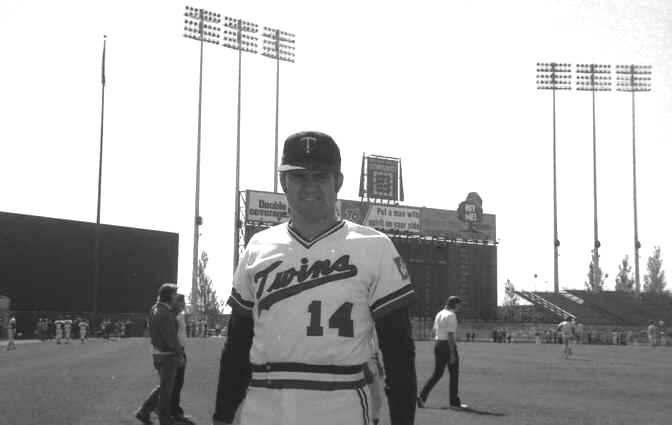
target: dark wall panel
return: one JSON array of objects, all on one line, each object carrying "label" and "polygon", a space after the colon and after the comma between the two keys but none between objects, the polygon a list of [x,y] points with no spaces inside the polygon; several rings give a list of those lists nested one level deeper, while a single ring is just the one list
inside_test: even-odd
[{"label": "dark wall panel", "polygon": [[[92,311],[94,257],[95,224],[7,213],[0,213],[0,293],[12,298],[12,309],[75,312]],[[101,256],[98,306],[99,312],[146,312],[154,299],[159,285],[164,282],[177,282],[178,234],[172,233],[105,225],[100,226],[100,252]]]}]

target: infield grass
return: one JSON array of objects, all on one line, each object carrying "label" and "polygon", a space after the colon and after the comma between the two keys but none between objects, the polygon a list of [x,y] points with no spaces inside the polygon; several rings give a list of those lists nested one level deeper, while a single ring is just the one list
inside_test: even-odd
[{"label": "infield grass", "polygon": [[[472,407],[471,411],[448,410],[448,378],[447,371],[430,396],[425,409],[417,409],[416,425],[462,424],[479,425],[587,424],[594,425],[672,425],[672,349],[637,346],[574,346],[575,354],[569,361],[561,358],[562,345],[477,343],[459,343],[461,362],[460,397]],[[138,425],[132,414],[156,382],[147,339],[126,339],[121,341],[89,340],[85,345],[75,341],[68,345],[58,345],[53,342],[21,344],[16,351],[0,351],[0,425]],[[199,425],[209,425],[213,406],[220,352],[224,339],[189,339],[187,371],[182,405]],[[418,382],[420,388],[433,371],[432,342],[416,342]],[[384,406],[381,424],[389,424],[387,410]]]}]

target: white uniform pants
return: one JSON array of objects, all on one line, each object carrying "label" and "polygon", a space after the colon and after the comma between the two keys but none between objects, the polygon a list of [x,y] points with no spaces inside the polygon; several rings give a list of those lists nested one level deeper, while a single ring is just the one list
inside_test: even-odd
[{"label": "white uniform pants", "polygon": [[289,389],[273,389],[254,387],[249,388],[246,398],[242,404],[239,411],[241,425],[370,425],[371,394],[366,386],[361,388],[329,391]]},{"label": "white uniform pants", "polygon": [[16,331],[12,329],[9,329],[8,332],[8,344],[6,348],[7,350],[16,349],[15,340],[14,342],[15,337],[15,333]]}]

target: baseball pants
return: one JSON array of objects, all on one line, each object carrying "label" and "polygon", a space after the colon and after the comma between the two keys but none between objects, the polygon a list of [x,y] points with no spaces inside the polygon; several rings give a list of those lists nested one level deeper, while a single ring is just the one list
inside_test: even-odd
[{"label": "baseball pants", "polygon": [[376,359],[371,359],[367,365],[367,369],[364,373],[368,375],[367,380],[371,397],[371,402],[370,415],[372,420],[380,419],[380,415],[383,399],[383,378],[380,365]]},{"label": "baseball pants", "polygon": [[6,350],[16,349],[15,340],[15,333],[16,331],[12,329],[9,329],[8,332],[8,344],[6,348]]},{"label": "baseball pants", "polygon": [[366,425],[370,424],[371,395],[368,386],[359,388],[329,391],[286,389],[274,389],[255,387],[250,387],[240,409],[240,423],[246,425]]}]

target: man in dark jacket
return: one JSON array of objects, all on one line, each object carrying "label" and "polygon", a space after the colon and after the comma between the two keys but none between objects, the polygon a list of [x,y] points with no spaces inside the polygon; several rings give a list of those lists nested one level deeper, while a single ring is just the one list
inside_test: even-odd
[{"label": "man in dark jacket", "polygon": [[142,406],[136,413],[136,418],[144,424],[151,424],[150,413],[158,406],[160,425],[177,425],[182,423],[175,420],[172,414],[172,396],[178,368],[183,360],[183,351],[178,339],[177,317],[174,308],[177,295],[177,285],[166,283],[160,286],[157,303],[150,310],[150,319],[149,323],[151,340],[153,352],[153,364],[159,375],[160,381],[159,385],[154,388]]}]

